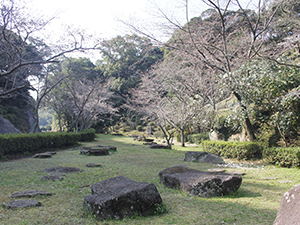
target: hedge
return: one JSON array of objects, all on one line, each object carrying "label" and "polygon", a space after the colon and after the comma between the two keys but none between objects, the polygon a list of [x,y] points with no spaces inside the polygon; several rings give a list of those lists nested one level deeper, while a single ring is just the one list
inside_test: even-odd
[{"label": "hedge", "polygon": [[95,134],[95,129],[91,129],[78,133],[53,133],[55,132],[29,134],[25,133],[15,134],[8,134],[0,135],[0,156],[10,154],[17,154],[27,152],[31,153],[39,151],[46,148],[53,148],[66,147],[71,146],[76,144],[80,141],[90,141],[94,140]]},{"label": "hedge", "polygon": [[240,160],[260,159],[262,158],[263,146],[256,142],[243,142],[211,141],[202,141],[200,145],[201,145],[204,151],[209,152],[222,157],[229,158],[234,158]]},{"label": "hedge", "polygon": [[191,134],[187,136],[187,141],[190,143],[194,143],[199,144],[204,140],[208,140],[209,138],[209,133],[199,133],[197,134]]},{"label": "hedge", "polygon": [[80,137],[79,141],[81,142],[85,142],[86,140],[86,142],[93,141],[95,137],[95,129],[91,128],[90,129],[80,132]]},{"label": "hedge", "polygon": [[263,153],[263,157],[266,163],[268,163],[283,167],[300,167],[300,147],[288,147],[290,148],[278,147],[277,148],[273,147],[275,148],[270,148],[264,149]]}]

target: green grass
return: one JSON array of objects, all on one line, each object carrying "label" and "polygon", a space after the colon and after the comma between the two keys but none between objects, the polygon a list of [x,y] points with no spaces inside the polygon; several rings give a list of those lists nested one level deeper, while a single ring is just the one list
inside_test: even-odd
[{"label": "green grass", "polygon": [[[252,225],[263,224],[273,224],[280,204],[280,198],[288,190],[300,183],[300,174],[298,169],[289,169],[270,166],[242,169],[228,169],[228,171],[242,171],[246,173],[240,188],[236,193],[229,196],[212,198],[206,198],[192,197],[177,190],[166,188],[159,182],[158,173],[165,168],[180,164],[184,164],[191,168],[206,171],[214,165],[189,162],[183,162],[185,151],[202,150],[197,147],[180,147],[175,145],[173,150],[148,149],[146,145],[135,146],[131,144],[140,144],[131,138],[106,135],[97,135],[96,141],[88,143],[82,143],[82,146],[103,145],[117,145],[117,153],[106,156],[88,156],[80,155],[78,150],[69,149],[60,151],[53,158],[45,159],[26,158],[0,163],[0,203],[11,201],[9,195],[14,192],[32,189],[48,191],[56,194],[49,197],[34,198],[42,202],[42,207],[13,210],[0,207],[0,224],[14,225],[23,224],[81,224],[150,224],[205,224],[209,225],[220,224],[243,224]],[[154,183],[160,194],[169,212],[161,215],[147,217],[127,218],[121,221],[98,221],[91,216],[85,215],[82,209],[84,197],[91,193],[89,185],[111,178],[119,175],[126,176],[135,181]],[[61,181],[44,181],[39,178],[46,174],[40,171],[53,166],[68,166],[80,168],[83,172],[76,174],[69,174]],[[88,162],[102,164],[100,168],[89,168],[85,166]],[[264,180],[263,177],[277,177],[277,180]],[[279,183],[278,180],[290,180],[294,183]]]}]

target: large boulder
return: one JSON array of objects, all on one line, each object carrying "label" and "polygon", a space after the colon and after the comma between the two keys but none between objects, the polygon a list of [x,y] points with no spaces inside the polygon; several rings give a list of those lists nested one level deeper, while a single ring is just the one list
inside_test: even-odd
[{"label": "large boulder", "polygon": [[279,210],[278,210],[276,219],[275,220],[273,225],[278,225],[295,224],[299,224],[300,219],[300,215],[299,211],[300,207],[300,185],[298,186],[293,188],[287,192],[281,197],[281,201]]},{"label": "large boulder", "polygon": [[13,126],[15,125],[13,125],[6,119],[0,116],[0,134],[13,133],[21,133],[18,129]]},{"label": "large boulder", "polygon": [[223,173],[211,172],[207,172],[195,170],[188,168],[189,167],[179,165],[164,170],[159,173],[160,180],[164,186],[171,188],[178,189],[187,193],[193,196],[206,197],[210,197],[221,196],[236,192],[240,186],[242,182],[242,178],[239,176]]},{"label": "large boulder", "polygon": [[194,162],[204,163],[215,164],[225,164],[224,160],[221,157],[214,154],[202,151],[189,151],[185,153],[185,157],[184,161],[191,162],[189,161]]},{"label": "large boulder", "polygon": [[91,186],[92,195],[86,196],[84,200],[83,207],[86,212],[93,214],[100,220],[111,219],[121,219],[127,216],[129,217],[137,215],[149,215],[154,213],[158,205],[162,203],[162,200],[159,194],[155,185],[153,184],[141,182],[137,182],[123,176],[118,176],[95,184]]}]

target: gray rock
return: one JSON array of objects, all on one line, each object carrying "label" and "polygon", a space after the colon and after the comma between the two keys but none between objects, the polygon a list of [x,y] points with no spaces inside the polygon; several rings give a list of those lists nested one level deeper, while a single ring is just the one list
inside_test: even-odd
[{"label": "gray rock", "polygon": [[102,165],[93,163],[89,163],[85,165],[87,166],[85,167],[102,167],[100,166]]},{"label": "gray rock", "polygon": [[160,180],[164,186],[180,190],[188,193],[193,196],[206,197],[210,197],[221,196],[236,192],[240,186],[242,182],[242,178],[240,176],[236,176],[224,173],[210,172],[199,171],[187,168],[179,165],[164,170],[159,173]]},{"label": "gray rock", "polygon": [[278,210],[276,219],[275,220],[273,225],[279,225],[296,224],[294,225],[299,224],[300,219],[300,215],[299,211],[300,207],[300,185],[298,186],[293,188],[287,192],[281,197],[281,201],[279,210]]},{"label": "gray rock", "polygon": [[20,192],[16,192],[10,195],[9,197],[14,198],[28,197],[43,196],[51,196],[52,194],[52,193],[44,191],[31,190],[27,190],[27,191]]},{"label": "gray rock", "polygon": [[38,153],[32,156],[34,158],[51,158],[52,156],[52,154],[44,153]]},{"label": "gray rock", "polygon": [[152,149],[168,149],[170,148],[166,145],[163,145],[155,143],[153,143],[147,148]]},{"label": "gray rock", "polygon": [[193,162],[205,163],[214,164],[225,164],[224,160],[220,157],[214,154],[202,151],[189,151],[185,153],[185,157],[184,161]]},{"label": "gray rock", "polygon": [[42,170],[42,172],[57,173],[78,173],[82,171],[78,168],[72,167],[52,167],[50,168],[49,168]]},{"label": "gray rock", "polygon": [[106,149],[110,151],[117,151],[117,147],[109,145],[108,146],[98,145],[94,147],[91,148],[94,149],[92,148],[100,149],[98,148]]},{"label": "gray rock", "polygon": [[0,134],[13,133],[21,133],[18,129],[13,126],[15,125],[13,125],[6,119],[0,116]]},{"label": "gray rock", "polygon": [[86,196],[84,200],[83,207],[86,212],[93,214],[100,220],[111,219],[121,219],[127,216],[129,217],[139,215],[149,215],[154,213],[158,205],[162,203],[162,200],[159,194],[155,185],[147,183],[141,182],[136,182],[126,177],[122,176],[118,176],[95,184],[91,186],[92,195]]},{"label": "gray rock", "polygon": [[63,177],[59,175],[51,174],[52,175],[48,175],[40,177],[40,179],[45,180],[51,180],[56,181],[57,180],[58,181],[63,180]]},{"label": "gray rock", "polygon": [[5,203],[3,203],[3,206],[7,208],[21,208],[28,207],[41,206],[41,202],[39,202],[35,200],[20,200],[16,201],[12,201]]},{"label": "gray rock", "polygon": [[100,149],[82,149],[80,152],[80,154],[95,156],[102,156],[109,155],[109,150],[107,149],[102,148]]}]

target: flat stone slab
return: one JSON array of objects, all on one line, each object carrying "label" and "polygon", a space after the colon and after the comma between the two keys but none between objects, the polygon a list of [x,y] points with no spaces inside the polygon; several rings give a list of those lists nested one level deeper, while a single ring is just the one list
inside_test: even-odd
[{"label": "flat stone slab", "polygon": [[42,170],[42,172],[57,173],[78,173],[82,171],[78,168],[72,167],[52,167],[50,168],[49,168]]},{"label": "flat stone slab", "polygon": [[82,149],[80,152],[80,154],[92,156],[102,156],[109,155],[109,150],[104,148],[100,148],[102,149]]},{"label": "flat stone slab", "polygon": [[189,151],[185,153],[185,156],[184,161],[191,162],[207,163],[212,164],[225,164],[224,160],[221,157],[214,154],[202,151]]},{"label": "flat stone slab", "polygon": [[63,176],[58,175],[54,175],[52,174],[53,175],[48,175],[40,177],[40,179],[45,180],[49,180],[58,181],[63,180]]},{"label": "flat stone slab", "polygon": [[52,193],[44,191],[30,190],[25,190],[27,191],[20,192],[16,192],[10,195],[9,197],[12,198],[30,197],[41,196],[52,196]]},{"label": "flat stone slab", "polygon": [[194,170],[182,165],[178,165],[164,170],[159,173],[160,180],[164,186],[171,188],[178,189],[187,193],[192,196],[205,197],[210,197],[221,196],[236,192],[240,186],[242,182],[242,177],[225,173],[209,172]]},{"label": "flat stone slab", "polygon": [[117,147],[109,145],[106,146],[102,145],[98,145],[94,147],[92,147],[92,149],[95,148],[100,149],[98,148],[107,149],[110,151],[117,151]]},{"label": "flat stone slab", "polygon": [[155,143],[153,143],[147,148],[152,149],[168,149],[170,148],[166,145],[159,144]]},{"label": "flat stone slab", "polygon": [[7,208],[21,208],[30,207],[41,206],[41,202],[39,202],[35,200],[19,200],[15,201],[11,201],[6,203],[3,203],[3,206]]},{"label": "flat stone slab", "polygon": [[208,169],[209,172],[217,172],[222,173],[226,171],[225,169],[215,168],[211,169]]},{"label": "flat stone slab", "polygon": [[85,165],[87,166],[85,167],[102,167],[100,166],[102,165],[93,163],[89,163]]},{"label": "flat stone slab", "polygon": [[51,158],[52,156],[52,154],[44,153],[39,153],[32,156],[34,158]]},{"label": "flat stone slab", "polygon": [[158,205],[162,203],[162,200],[159,194],[155,185],[153,184],[141,182],[137,182],[123,176],[118,176],[95,184],[91,186],[92,195],[86,196],[84,200],[83,207],[84,211],[94,215],[100,220],[111,219],[121,219],[127,216],[129,217],[139,215],[150,215],[154,213]]}]

